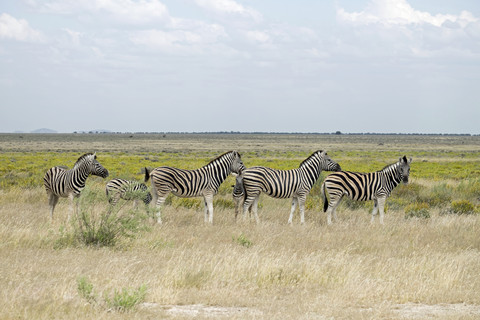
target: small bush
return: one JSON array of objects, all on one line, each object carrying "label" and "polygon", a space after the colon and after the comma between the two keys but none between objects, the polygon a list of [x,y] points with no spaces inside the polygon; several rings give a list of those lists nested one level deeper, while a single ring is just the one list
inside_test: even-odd
[{"label": "small bush", "polygon": [[173,204],[176,209],[180,208],[184,208],[198,210],[202,208],[203,208],[203,201],[198,198],[178,198],[173,201]]},{"label": "small bush", "polygon": [[250,240],[242,233],[237,237],[234,236],[232,237],[233,241],[244,247],[248,248],[252,246],[253,244],[254,243]]},{"label": "small bush", "polygon": [[93,303],[96,302],[97,298],[93,290],[93,285],[86,277],[82,276],[77,279],[77,290],[81,297],[85,298],[89,303]]},{"label": "small bush", "polygon": [[471,201],[465,200],[459,200],[457,201],[452,201],[449,213],[461,215],[462,214],[471,214],[475,213],[475,205],[470,202]]},{"label": "small bush", "polygon": [[426,203],[415,203],[408,205],[405,209],[405,218],[422,218],[426,219],[430,218],[430,214],[429,210],[430,208],[428,204]]},{"label": "small bush", "polygon": [[427,203],[431,206],[442,206],[450,202],[452,198],[453,190],[453,188],[445,183],[443,183],[433,187],[430,192],[426,193],[422,198],[423,201]]},{"label": "small bush", "polygon": [[231,200],[230,200],[219,198],[220,199],[215,199],[213,204],[214,208],[216,208],[221,209],[219,208],[226,209],[235,209],[235,205],[233,201]]},{"label": "small bush", "polygon": [[99,195],[91,190],[85,189],[82,194],[79,205],[80,208],[73,222],[74,235],[79,243],[89,246],[114,246],[122,237],[133,237],[144,228],[142,224],[147,218],[147,216],[137,211],[132,211],[126,212],[122,211],[120,207],[111,208],[107,211],[99,210],[94,207],[100,201],[105,201],[104,197],[99,197]]},{"label": "small bush", "polygon": [[139,304],[143,302],[145,299],[147,288],[145,285],[143,285],[136,289],[128,288],[124,288],[120,291],[115,289],[112,297],[105,295],[104,299],[108,307],[117,311],[124,312],[128,311],[134,308]]}]

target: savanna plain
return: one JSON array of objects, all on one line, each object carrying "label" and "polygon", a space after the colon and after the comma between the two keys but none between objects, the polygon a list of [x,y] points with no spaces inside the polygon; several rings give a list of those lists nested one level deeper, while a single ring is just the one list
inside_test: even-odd
[{"label": "savanna plain", "polygon": [[[372,135],[245,134],[0,134],[0,319],[189,319],[193,318],[240,319],[480,319],[480,136]],[[121,201],[110,215],[118,218],[120,222],[109,241],[88,241],[87,232],[98,232],[99,226],[94,223],[107,215],[109,208],[104,189],[108,179],[123,178],[142,181],[145,167],[152,168],[165,165],[188,169],[199,168],[226,151],[238,150],[246,167],[260,165],[280,169],[296,168],[309,155],[318,149],[325,150],[344,170],[364,172],[379,170],[405,155],[413,158],[409,184],[398,186],[387,200],[385,224],[369,223],[373,204],[343,200],[337,211],[339,221],[327,226],[319,188],[328,172],[323,172],[306,201],[306,224],[300,225],[298,211],[291,226],[287,224],[291,201],[261,196],[259,208],[260,225],[249,217],[235,221],[231,192],[235,179],[232,175],[222,184],[214,203],[214,225],[204,224],[203,200],[169,197],[162,213],[163,225],[157,225],[152,217],[153,209],[140,206],[134,209],[131,202]],[[78,214],[67,221],[70,204],[68,199],[60,199],[52,221],[42,179],[46,170],[53,166],[71,166],[85,152],[96,152],[98,161],[111,172],[107,179],[91,176],[78,202]],[[79,228],[81,214],[92,230]]]}]

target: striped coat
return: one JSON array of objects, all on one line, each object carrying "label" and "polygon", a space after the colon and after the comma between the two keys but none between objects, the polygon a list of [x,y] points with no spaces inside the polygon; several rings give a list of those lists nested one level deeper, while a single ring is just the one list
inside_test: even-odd
[{"label": "striped coat", "polygon": [[[324,200],[324,212],[327,212],[327,221],[330,225],[332,215],[336,218],[335,210],[343,196],[346,195],[354,200],[363,201],[374,200],[374,208],[372,212],[372,223],[377,212],[380,211],[380,223],[383,223],[385,201],[395,187],[402,182],[408,183],[411,159],[409,161],[405,156],[397,162],[387,166],[380,171],[368,173],[362,173],[343,171],[331,174],[325,180],[322,186],[322,196]],[[329,200],[327,199],[328,194]]]},{"label": "striped coat", "polygon": [[158,210],[157,215],[157,222],[162,223],[160,210],[166,199],[170,193],[180,197],[198,197],[200,196],[204,198],[205,216],[205,222],[213,223],[213,196],[217,193],[220,186],[230,173],[239,173],[245,168],[240,155],[237,151],[230,151],[219,156],[203,167],[193,170],[188,170],[164,166],[156,168],[150,172],[146,169],[146,181],[151,178],[153,197]]},{"label": "striped coat", "polygon": [[88,153],[80,156],[73,168],[69,170],[63,167],[53,167],[46,172],[44,176],[44,185],[49,198],[49,202],[51,217],[53,220],[53,213],[59,197],[66,197],[70,198],[72,211],[74,211],[73,200],[74,198],[79,196],[81,192],[85,187],[88,176],[95,175],[105,178],[108,176],[108,170],[103,167],[97,160],[96,153]]}]

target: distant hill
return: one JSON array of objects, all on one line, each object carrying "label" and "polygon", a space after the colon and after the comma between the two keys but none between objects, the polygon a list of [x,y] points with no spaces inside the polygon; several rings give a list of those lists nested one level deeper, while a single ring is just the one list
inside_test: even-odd
[{"label": "distant hill", "polygon": [[42,128],[38,129],[31,131],[31,133],[57,133],[57,131],[51,129],[45,128]]}]

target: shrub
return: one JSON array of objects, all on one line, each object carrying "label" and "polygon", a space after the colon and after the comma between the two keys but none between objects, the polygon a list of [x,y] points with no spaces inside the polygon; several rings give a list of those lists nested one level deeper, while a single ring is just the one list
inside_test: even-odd
[{"label": "shrub", "polygon": [[471,214],[475,213],[475,205],[470,202],[471,201],[465,200],[460,200],[456,201],[452,201],[449,214],[450,213],[457,214],[459,215],[464,214]]},{"label": "shrub", "polygon": [[114,246],[121,237],[132,237],[144,228],[142,224],[148,217],[138,211],[122,211],[120,205],[107,211],[95,209],[95,205],[100,201],[106,201],[103,197],[99,197],[99,195],[91,190],[87,188],[82,192],[79,205],[79,210],[73,222],[74,236],[82,244],[90,246]]},{"label": "shrub", "polygon": [[252,246],[253,244],[254,243],[250,240],[242,233],[237,237],[233,236],[232,239],[235,242],[244,247],[248,248]]},{"label": "shrub", "polygon": [[91,303],[96,302],[97,298],[93,290],[93,285],[86,277],[82,276],[77,279],[77,290],[81,297],[85,298],[89,303]]},{"label": "shrub", "polygon": [[233,209],[235,209],[235,205],[233,201],[231,200],[220,198],[219,199],[215,199],[213,204],[214,208]]},{"label": "shrub", "polygon": [[428,203],[431,206],[441,206],[446,204],[450,202],[452,197],[453,189],[453,188],[445,183],[443,183],[433,187],[430,192],[423,197],[422,196],[423,201]]},{"label": "shrub", "polygon": [[180,208],[184,208],[198,210],[202,208],[203,208],[203,201],[198,198],[178,198],[173,201],[172,201],[174,206],[176,209]]},{"label": "shrub", "polygon": [[147,288],[145,285],[143,285],[136,289],[128,288],[124,288],[120,291],[115,289],[112,297],[105,295],[104,298],[106,303],[109,308],[114,310],[123,312],[128,311],[134,308],[139,304],[145,300]]},{"label": "shrub", "polygon": [[95,303],[99,302],[100,304],[105,306],[109,309],[111,309],[122,312],[128,311],[132,309],[145,300],[147,288],[145,285],[143,285],[136,289],[128,288],[124,288],[121,290],[114,289],[113,296],[107,293],[104,293],[104,301],[98,301],[96,294],[94,292],[93,284],[84,276],[77,278],[77,290],[80,296],[85,299],[90,303]]},{"label": "shrub", "polygon": [[426,203],[421,202],[421,203],[416,202],[407,206],[405,209],[405,218],[422,218],[426,219],[430,218],[430,214],[429,210],[430,208],[428,204]]}]

